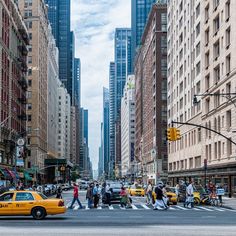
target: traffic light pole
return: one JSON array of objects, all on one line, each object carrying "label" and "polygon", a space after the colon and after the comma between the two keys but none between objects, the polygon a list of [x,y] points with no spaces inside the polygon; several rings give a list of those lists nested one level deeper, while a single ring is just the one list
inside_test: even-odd
[{"label": "traffic light pole", "polygon": [[229,141],[229,142],[234,144],[236,147],[236,143],[226,136],[217,131],[207,127],[200,125],[192,123],[187,122],[183,123],[185,122],[180,122],[172,121],[171,123],[173,124],[171,125],[176,124],[185,125],[194,126],[196,127],[205,129],[215,133],[223,137]]}]

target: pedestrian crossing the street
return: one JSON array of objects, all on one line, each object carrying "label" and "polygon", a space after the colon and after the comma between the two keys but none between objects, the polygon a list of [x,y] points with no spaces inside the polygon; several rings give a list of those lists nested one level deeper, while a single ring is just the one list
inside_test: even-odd
[{"label": "pedestrian crossing the street", "polygon": [[[78,205],[74,206],[72,210],[75,211],[92,210],[98,210],[96,211],[105,210],[149,210],[153,210],[153,206],[140,203],[141,204],[131,204],[131,206],[126,208],[118,204],[114,204],[110,206],[106,205],[100,205],[95,209],[94,208],[92,209],[88,208],[87,204],[83,204],[82,202],[83,207],[84,205],[83,209],[80,209]],[[182,206],[178,205],[173,205],[169,207],[168,210],[173,211],[194,211],[217,212],[228,212],[226,211],[235,212],[236,214],[236,210],[224,208],[215,207],[207,206],[196,206],[193,208],[186,208]],[[66,205],[67,208],[69,208],[71,204],[71,202],[68,202]]]}]

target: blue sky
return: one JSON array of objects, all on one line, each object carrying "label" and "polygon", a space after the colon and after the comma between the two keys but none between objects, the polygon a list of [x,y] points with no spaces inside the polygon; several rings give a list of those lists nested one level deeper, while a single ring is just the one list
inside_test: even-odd
[{"label": "blue sky", "polygon": [[82,63],[82,107],[89,109],[89,140],[90,156],[92,160],[94,169],[97,169],[98,159],[98,150],[100,143],[100,125],[102,118],[102,87],[108,87],[109,81],[109,62],[114,60],[114,31],[116,27],[130,27],[131,21],[131,0],[71,0],[72,22],[72,30],[74,30],[76,39],[76,56],[80,58]]}]

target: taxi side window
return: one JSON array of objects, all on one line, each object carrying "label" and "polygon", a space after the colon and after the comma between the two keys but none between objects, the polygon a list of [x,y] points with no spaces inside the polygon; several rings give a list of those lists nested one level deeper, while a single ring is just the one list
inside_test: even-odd
[{"label": "taxi side window", "polygon": [[31,193],[27,193],[21,192],[23,193],[17,193],[16,196],[16,201],[29,201],[34,200],[34,198]]},{"label": "taxi side window", "polygon": [[0,198],[0,201],[3,201],[7,202],[12,201],[12,200],[14,193],[5,193],[7,194],[3,194]]}]

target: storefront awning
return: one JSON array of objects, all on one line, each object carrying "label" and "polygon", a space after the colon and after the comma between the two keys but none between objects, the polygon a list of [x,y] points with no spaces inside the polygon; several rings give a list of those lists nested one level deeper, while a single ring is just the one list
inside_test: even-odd
[{"label": "storefront awning", "polygon": [[27,171],[24,171],[24,176],[25,180],[30,181],[32,181],[32,177],[30,175]]}]

